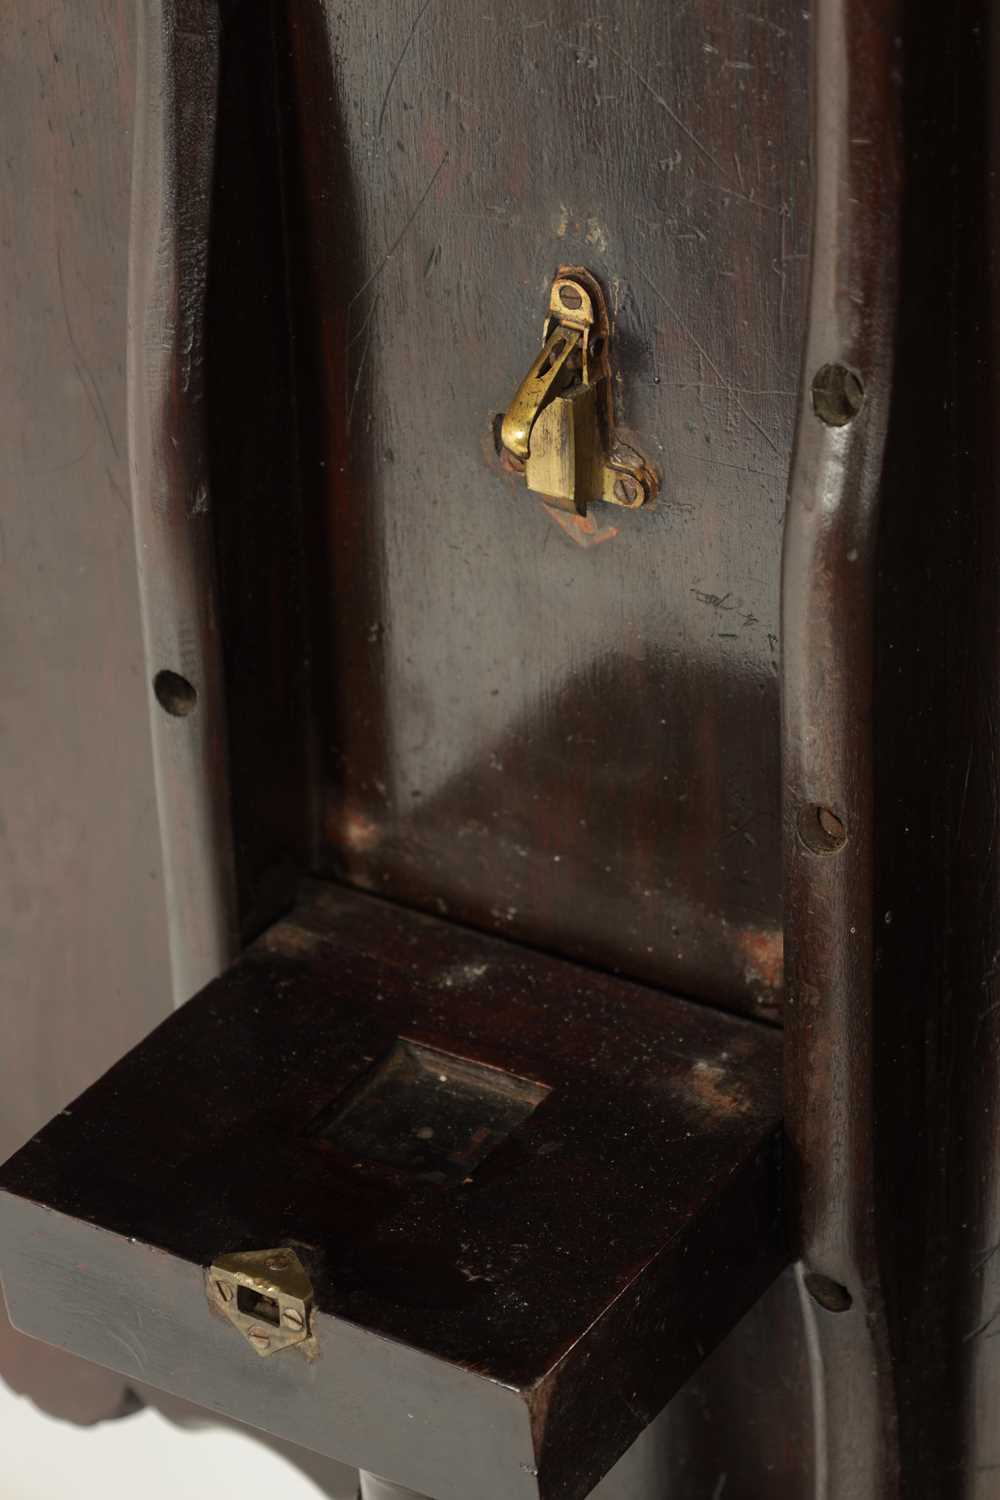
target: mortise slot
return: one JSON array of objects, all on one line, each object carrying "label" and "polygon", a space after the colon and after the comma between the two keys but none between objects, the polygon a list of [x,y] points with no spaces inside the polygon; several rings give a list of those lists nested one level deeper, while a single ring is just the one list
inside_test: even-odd
[{"label": "mortise slot", "polygon": [[280,1326],[280,1311],[278,1301],[244,1285],[239,1285],[237,1289],[237,1306],[240,1312],[275,1327]]}]

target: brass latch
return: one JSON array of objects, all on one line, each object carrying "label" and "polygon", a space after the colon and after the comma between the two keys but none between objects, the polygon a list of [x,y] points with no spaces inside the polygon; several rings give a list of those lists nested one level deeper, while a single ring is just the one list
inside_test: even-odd
[{"label": "brass latch", "polygon": [[599,500],[635,509],[655,498],[657,477],[637,453],[623,451],[615,439],[610,353],[610,327],[603,293],[595,278],[582,268],[561,267],[552,284],[541,351],[516,392],[501,424],[501,441],[511,467],[524,474],[526,485],[556,507],[584,516],[590,501]]}]

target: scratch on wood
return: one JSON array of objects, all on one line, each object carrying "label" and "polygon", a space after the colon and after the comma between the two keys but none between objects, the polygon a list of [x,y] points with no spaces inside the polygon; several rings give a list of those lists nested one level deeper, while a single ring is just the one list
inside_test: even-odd
[{"label": "scratch on wood", "polygon": [[689,449],[680,449],[683,456],[696,462],[709,464],[772,480],[780,484],[784,482],[784,476],[752,467],[748,464],[731,462],[719,459],[711,455],[701,454]]},{"label": "scratch on wood", "polygon": [[47,464],[41,467],[9,468],[0,468],[0,478],[21,480],[47,477],[71,469],[88,457],[93,451],[97,440],[95,436],[84,450],[68,459],[51,465]]},{"label": "scratch on wood", "polygon": [[736,407],[751,425],[767,443],[776,454],[780,452],[778,446],[768,432],[739,399],[737,389],[732,381],[728,381],[721,369],[711,358],[667,298],[640,267],[639,273],[668,311],[722,384]]},{"label": "scratch on wood", "polygon": [[348,348],[354,345],[367,331],[372,317],[378,305],[380,298],[380,294],[376,294],[371,303],[360,326],[356,332],[350,335],[348,342]]},{"label": "scratch on wood", "polygon": [[974,1269],[976,1273],[982,1272],[1000,1249],[1000,1242],[987,1249],[975,1264]]},{"label": "scratch on wood", "polygon": [[980,1336],[988,1333],[992,1326],[1000,1316],[1000,1305],[985,1320],[969,1333],[965,1335],[962,1342],[967,1343]]},{"label": "scratch on wood", "polygon": [[110,466],[105,465],[105,473],[109,487],[127,516],[132,514],[129,501],[113,474]]},{"label": "scratch on wood", "polygon": [[382,132],[386,111],[391,93],[402,64],[407,54],[417,30],[432,0],[424,0],[407,36],[400,54],[391,72],[384,95],[379,116],[377,130],[379,134]]},{"label": "scratch on wood", "polygon": [[61,255],[61,241],[57,235],[56,242],[57,271],[64,325],[74,358],[74,368],[88,398],[93,414],[103,425],[116,459],[121,458],[100,389],[83,355],[76,338],[69,315],[67,303]]},{"label": "scratch on wood", "polygon": [[606,43],[607,50],[619,59],[636,80],[664,111],[675,125],[696,149],[703,156],[712,164],[724,179],[728,174],[718,160],[698,138],[671,106],[668,102],[636,68],[628,58],[610,43]]},{"label": "scratch on wood", "polygon": [[371,345],[374,328],[374,315],[380,301],[380,294],[373,299],[372,305],[363,325],[367,332],[350,399],[347,415],[347,431],[350,432],[356,400],[366,365]]},{"label": "scratch on wood", "polygon": [[107,1331],[109,1335],[126,1353],[140,1375],[145,1374],[146,1362],[143,1347],[138,1337],[134,1335],[129,1335],[124,1329],[118,1330],[111,1324],[107,1324]]},{"label": "scratch on wood", "polygon": [[715,184],[696,177],[698,185],[713,191],[724,193],[729,197],[745,202],[756,209],[776,215],[784,214],[784,208],[768,204],[753,197],[752,193],[741,192],[726,184]]},{"label": "scratch on wood", "polygon": [[[797,391],[775,388],[763,388],[743,386],[732,387],[740,394],[758,396],[793,398],[797,396]],[[693,382],[661,382],[663,389],[688,390],[727,390],[731,389],[724,384],[714,385],[703,381]]]},{"label": "scratch on wood", "polygon": [[449,158],[449,153],[446,151],[423,191],[417,203],[402,229],[375,269],[353,296],[349,304],[350,308],[381,275],[393,257],[419,213]]},{"label": "scratch on wood", "polygon": [[782,38],[787,37],[789,33],[787,29],[768,19],[749,12],[738,12],[742,17],[752,23],[771,30],[774,34]]},{"label": "scratch on wood", "polygon": [[731,596],[730,592],[720,596],[693,588],[690,591],[700,602],[720,610],[732,610],[737,608],[736,603],[729,603]]}]

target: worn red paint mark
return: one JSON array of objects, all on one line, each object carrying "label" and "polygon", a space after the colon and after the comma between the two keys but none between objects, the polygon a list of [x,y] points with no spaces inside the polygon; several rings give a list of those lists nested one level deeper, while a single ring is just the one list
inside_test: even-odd
[{"label": "worn red paint mark", "polygon": [[700,1060],[693,1065],[687,1078],[687,1084],[692,1094],[699,1100],[706,1110],[723,1117],[746,1113],[751,1106],[751,1102],[742,1092],[737,1081],[733,1080],[722,1065],[704,1060]]},{"label": "worn red paint mark", "polygon": [[619,528],[612,526],[601,527],[591,516],[582,517],[562,511],[545,503],[544,508],[549,515],[577,545],[587,548],[595,546],[612,539],[618,535]]},{"label": "worn red paint mark", "polygon": [[775,1005],[779,1003],[783,985],[783,935],[781,931],[766,928],[748,927],[737,932],[737,941],[744,960],[744,975],[748,984],[756,988],[758,1004]]}]

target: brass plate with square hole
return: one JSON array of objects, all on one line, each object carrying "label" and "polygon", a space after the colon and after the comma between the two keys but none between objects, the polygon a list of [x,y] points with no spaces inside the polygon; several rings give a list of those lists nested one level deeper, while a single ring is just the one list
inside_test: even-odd
[{"label": "brass plate with square hole", "polygon": [[310,1318],[313,1292],[310,1280],[297,1254],[287,1247],[221,1256],[208,1270],[207,1289],[211,1305],[221,1311],[243,1335],[258,1355],[267,1356],[286,1348],[305,1343],[310,1338]]}]

